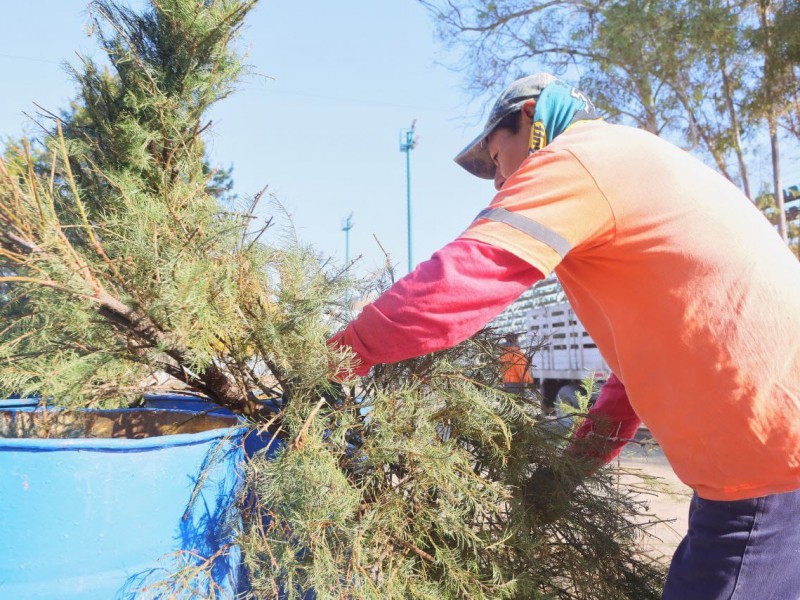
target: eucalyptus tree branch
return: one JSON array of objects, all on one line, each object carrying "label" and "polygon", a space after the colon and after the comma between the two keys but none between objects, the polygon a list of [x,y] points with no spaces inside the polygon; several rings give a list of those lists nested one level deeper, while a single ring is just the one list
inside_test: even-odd
[{"label": "eucalyptus tree branch", "polygon": [[429,0],[419,0],[421,4],[437,17],[455,28],[460,32],[483,33],[491,33],[517,20],[522,20],[531,15],[539,13],[556,6],[579,6],[588,7],[592,5],[580,0],[549,0],[528,8],[503,14],[495,8],[494,18],[486,25],[468,24],[464,21],[461,10],[451,2],[447,2],[449,7],[456,18],[451,17],[440,8],[437,3]]}]

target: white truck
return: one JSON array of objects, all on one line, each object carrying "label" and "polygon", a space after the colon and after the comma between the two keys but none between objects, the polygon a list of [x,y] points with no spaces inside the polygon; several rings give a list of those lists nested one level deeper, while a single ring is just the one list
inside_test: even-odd
[{"label": "white truck", "polygon": [[542,345],[532,358],[531,373],[540,390],[545,408],[549,409],[555,407],[559,401],[577,407],[576,391],[581,390],[581,383],[590,375],[599,383],[607,379],[610,370],[590,336],[576,316],[567,301],[534,309],[528,312],[527,322],[532,342]]},{"label": "white truck", "polygon": [[551,275],[531,288],[494,320],[493,324],[500,333],[517,333],[521,349],[531,353],[531,373],[542,396],[544,408],[550,411],[561,401],[577,407],[576,392],[581,389],[581,383],[588,376],[594,376],[597,381],[605,380],[610,372],[597,347],[571,308],[556,278]]}]

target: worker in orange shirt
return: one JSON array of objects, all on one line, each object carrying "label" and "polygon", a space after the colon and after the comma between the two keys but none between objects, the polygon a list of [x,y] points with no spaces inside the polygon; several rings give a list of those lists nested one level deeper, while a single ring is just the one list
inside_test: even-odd
[{"label": "worker in orange shirt", "polygon": [[531,388],[534,382],[530,372],[530,362],[518,345],[518,336],[515,334],[505,334],[504,352],[499,359],[500,368],[503,382],[503,388],[507,393],[516,395],[524,399],[524,391]]},{"label": "worker in orange shirt", "polygon": [[[677,475],[695,491],[690,509],[688,533],[673,556],[663,600],[797,600],[800,596],[800,264],[765,218],[733,184],[684,151],[648,132],[603,122],[585,95],[550,75],[540,74],[514,81],[496,101],[483,131],[455,160],[470,173],[493,181],[498,193],[457,238],[396,283],[329,342],[351,347],[360,363],[355,374],[365,374],[373,364],[398,361],[455,345],[475,333],[534,283],[555,270],[574,311],[591,336],[612,371],[572,445],[598,463],[611,460],[644,419]],[[601,453],[579,443],[588,437],[607,441]]]}]

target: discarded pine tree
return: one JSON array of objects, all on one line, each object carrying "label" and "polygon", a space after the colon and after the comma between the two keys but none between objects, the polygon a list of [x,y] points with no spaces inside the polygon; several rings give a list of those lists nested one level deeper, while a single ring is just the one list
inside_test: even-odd
[{"label": "discarded pine tree", "polygon": [[[643,529],[632,520],[642,507],[631,492],[617,489],[603,470],[578,482],[579,463],[564,454],[565,438],[543,425],[532,406],[498,392],[497,342],[488,331],[450,351],[375,370],[373,376],[341,395],[327,379],[351,359],[328,349],[324,341],[344,324],[344,297],[378,282],[355,282],[284,228],[257,224],[254,202],[241,209],[219,199],[218,176],[207,168],[203,139],[206,109],[232,91],[243,68],[232,46],[253,0],[154,0],[142,14],[105,0],[93,4],[96,34],[112,65],[109,72],[87,60],[75,74],[81,90],[75,110],[55,123],[35,154],[24,145],[8,149],[0,168],[0,259],[3,327],[0,333],[0,386],[7,391],[38,393],[68,407],[130,405],[146,391],[141,382],[164,371],[190,389],[246,415],[283,442],[284,448],[271,458],[258,457],[249,464],[248,479],[269,519],[251,518],[240,535],[254,598],[273,598],[282,590],[292,597],[312,588],[319,598],[659,598],[662,565],[636,552]],[[255,397],[284,397],[282,413],[264,413]]]}]

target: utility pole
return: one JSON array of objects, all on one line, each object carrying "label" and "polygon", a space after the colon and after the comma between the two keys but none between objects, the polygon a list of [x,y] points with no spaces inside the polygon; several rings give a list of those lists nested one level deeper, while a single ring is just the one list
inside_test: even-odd
[{"label": "utility pole", "polygon": [[352,220],[353,214],[352,211],[344,221],[343,221],[341,230],[345,232],[346,244],[345,267],[349,266],[349,231],[353,228],[354,224]]},{"label": "utility pole", "polygon": [[406,153],[407,187],[407,241],[408,263],[408,272],[411,272],[413,263],[412,258],[412,232],[411,209],[410,164],[410,152],[416,145],[417,140],[414,136],[415,130],[416,119],[414,119],[410,128],[401,130],[400,135],[400,151]]},{"label": "utility pole", "polygon": [[[352,212],[343,220],[341,230],[345,232],[346,249],[345,260],[345,269],[348,269],[350,265],[349,241],[350,231],[354,225],[352,218],[354,217]],[[350,288],[348,284],[348,287],[345,298],[345,315],[348,320],[351,318],[351,303]]]}]

